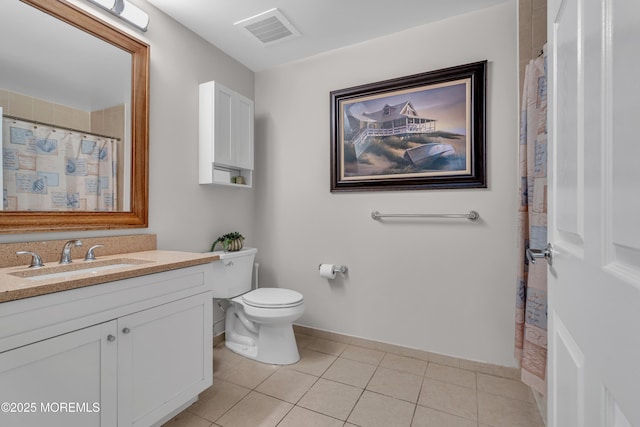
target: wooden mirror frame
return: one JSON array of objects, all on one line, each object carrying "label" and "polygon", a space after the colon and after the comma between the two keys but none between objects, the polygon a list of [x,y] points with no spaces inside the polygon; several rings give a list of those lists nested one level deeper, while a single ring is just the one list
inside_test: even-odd
[{"label": "wooden mirror frame", "polygon": [[23,2],[131,54],[132,58],[131,128],[131,167],[130,210],[125,212],[66,211],[62,212],[42,211],[25,212],[17,211],[0,211],[0,233],[20,233],[127,228],[148,228],[148,119],[149,103],[148,99],[149,87],[149,46],[116,28],[98,19],[81,9],[63,0],[54,1],[48,0],[20,0]]}]

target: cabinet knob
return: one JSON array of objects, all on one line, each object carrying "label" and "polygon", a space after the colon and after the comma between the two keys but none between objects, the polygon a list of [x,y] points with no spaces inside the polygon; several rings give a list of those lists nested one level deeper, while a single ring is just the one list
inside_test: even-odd
[{"label": "cabinet knob", "polygon": [[116,340],[116,337],[113,335],[109,334],[107,337],[107,340],[110,342],[112,342]]},{"label": "cabinet knob", "polygon": [[130,328],[126,327],[122,329],[122,332],[125,334],[129,334],[131,332]]}]

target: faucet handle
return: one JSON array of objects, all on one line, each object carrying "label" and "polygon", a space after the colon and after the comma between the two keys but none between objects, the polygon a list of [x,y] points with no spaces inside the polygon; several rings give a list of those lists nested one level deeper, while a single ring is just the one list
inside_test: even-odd
[{"label": "faucet handle", "polygon": [[44,267],[44,265],[41,258],[37,253],[29,251],[18,251],[17,250],[16,255],[30,254],[32,256],[31,263],[28,268],[37,268]]},{"label": "faucet handle", "polygon": [[95,249],[98,248],[104,247],[104,245],[100,244],[92,246],[88,249],[88,250],[84,259],[86,261],[95,261],[96,259],[94,252]]}]

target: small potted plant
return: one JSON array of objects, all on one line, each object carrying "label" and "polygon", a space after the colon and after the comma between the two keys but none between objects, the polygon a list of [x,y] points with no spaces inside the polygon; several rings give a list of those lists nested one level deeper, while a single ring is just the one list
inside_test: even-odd
[{"label": "small potted plant", "polygon": [[230,251],[228,252],[239,251],[243,246],[244,237],[238,232],[231,232],[218,237],[213,243],[211,247],[211,251],[215,251],[215,246],[219,243],[221,243],[225,252]]}]

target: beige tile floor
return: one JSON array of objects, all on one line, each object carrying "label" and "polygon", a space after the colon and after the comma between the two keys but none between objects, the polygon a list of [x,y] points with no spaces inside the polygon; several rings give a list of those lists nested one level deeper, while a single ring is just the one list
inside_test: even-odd
[{"label": "beige tile floor", "polygon": [[167,423],[163,427],[334,427],[350,426],[373,427],[544,427],[529,388],[518,381],[381,351],[304,335],[297,335],[301,358],[297,364],[285,366],[266,365],[238,356],[221,345],[214,349],[214,385],[200,394],[198,401]]}]

